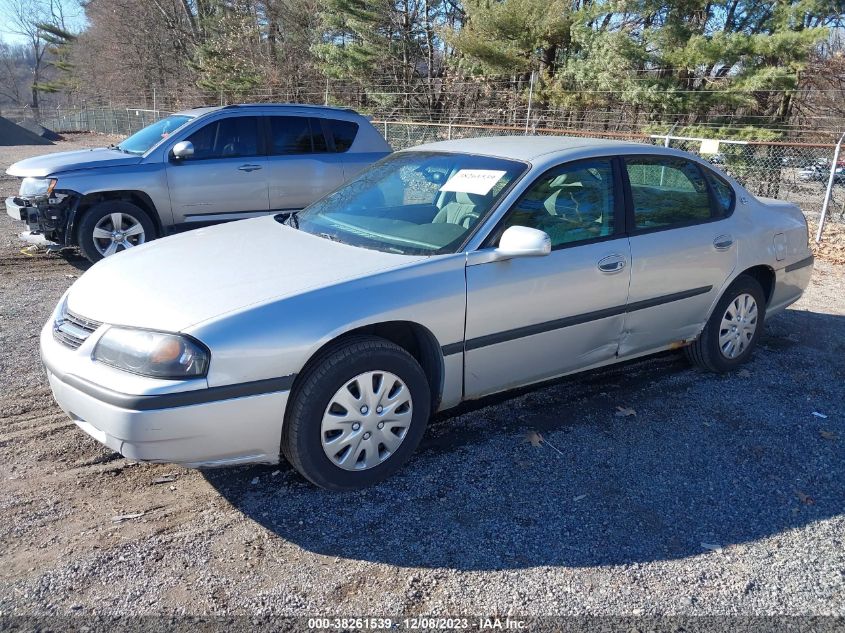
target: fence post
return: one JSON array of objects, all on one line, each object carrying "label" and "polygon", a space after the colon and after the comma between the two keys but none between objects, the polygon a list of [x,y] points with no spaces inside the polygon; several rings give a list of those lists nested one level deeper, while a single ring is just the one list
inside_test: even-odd
[{"label": "fence post", "polygon": [[452,123],[449,123],[447,129],[447,140],[451,140],[452,138]]},{"label": "fence post", "polygon": [[824,200],[819,222],[815,243],[820,243],[827,212],[832,195],[832,191],[836,176],[836,170],[842,144],[845,139],[845,133],[843,133],[835,147],[831,168]]},{"label": "fence post", "polygon": [[531,115],[533,96],[534,87],[535,81],[535,71],[532,71],[530,79],[529,94],[528,104],[526,116],[525,131],[525,135],[528,135]]}]

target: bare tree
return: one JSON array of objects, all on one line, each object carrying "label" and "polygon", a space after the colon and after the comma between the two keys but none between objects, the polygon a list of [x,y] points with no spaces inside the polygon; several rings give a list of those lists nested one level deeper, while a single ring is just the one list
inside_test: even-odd
[{"label": "bare tree", "polygon": [[20,47],[14,47],[0,41],[0,100],[16,106],[23,106],[26,100],[24,84],[22,75],[28,66],[28,62],[25,51]]},{"label": "bare tree", "polygon": [[46,24],[56,25],[66,31],[66,8],[62,0],[7,0],[4,18],[9,26],[9,31],[22,37],[25,41],[31,56],[31,73],[32,79],[30,88],[31,102],[31,107],[37,111],[39,107],[39,89],[42,81],[45,68],[45,58],[48,48],[47,42],[42,38],[41,25]]}]

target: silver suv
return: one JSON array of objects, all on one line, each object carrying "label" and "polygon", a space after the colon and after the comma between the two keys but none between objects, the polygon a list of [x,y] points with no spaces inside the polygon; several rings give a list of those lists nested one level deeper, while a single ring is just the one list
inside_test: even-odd
[{"label": "silver suv", "polygon": [[170,233],[210,224],[273,213],[298,211],[345,182],[370,164],[392,152],[390,146],[367,119],[351,110],[319,106],[254,104],[192,109],[171,115],[143,129],[118,144],[104,148],[57,153],[15,162],[5,173],[23,178],[18,196],[6,199],[7,213],[47,239],[64,246],[76,245],[91,262]]}]

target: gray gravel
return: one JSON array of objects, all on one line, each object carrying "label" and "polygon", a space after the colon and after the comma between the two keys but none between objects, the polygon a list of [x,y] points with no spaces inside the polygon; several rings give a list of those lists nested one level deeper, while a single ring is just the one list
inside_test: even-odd
[{"label": "gray gravel", "polygon": [[[494,400],[434,421],[418,454],[396,478],[363,492],[339,494],[314,489],[286,465],[199,472],[172,466],[135,464],[104,448],[76,428],[53,404],[39,364],[36,334],[60,295],[86,267],[80,258],[21,254],[15,222],[0,217],[0,551],[0,615],[21,614],[425,614],[790,614],[845,615],[845,386],[845,267],[819,262],[809,291],[799,304],[769,323],[760,349],[745,371],[725,377],[690,369],[679,354],[668,354],[586,374]],[[2,169],[28,148],[3,148],[0,152]],[[532,430],[546,439],[539,447],[524,440]],[[617,407],[632,408],[637,415],[616,417]],[[0,179],[0,195],[9,195],[10,181]]]}]

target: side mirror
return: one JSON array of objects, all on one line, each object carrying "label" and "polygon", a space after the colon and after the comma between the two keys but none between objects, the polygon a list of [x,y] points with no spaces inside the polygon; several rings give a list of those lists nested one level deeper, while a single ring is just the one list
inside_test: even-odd
[{"label": "side mirror", "polygon": [[537,257],[549,255],[551,251],[551,240],[548,234],[540,230],[522,226],[512,226],[504,231],[500,239],[499,245],[494,251],[496,259],[501,260],[523,257]]},{"label": "side mirror", "polygon": [[193,156],[194,152],[194,145],[189,141],[181,141],[174,145],[171,151],[173,158],[178,159],[184,159]]}]

